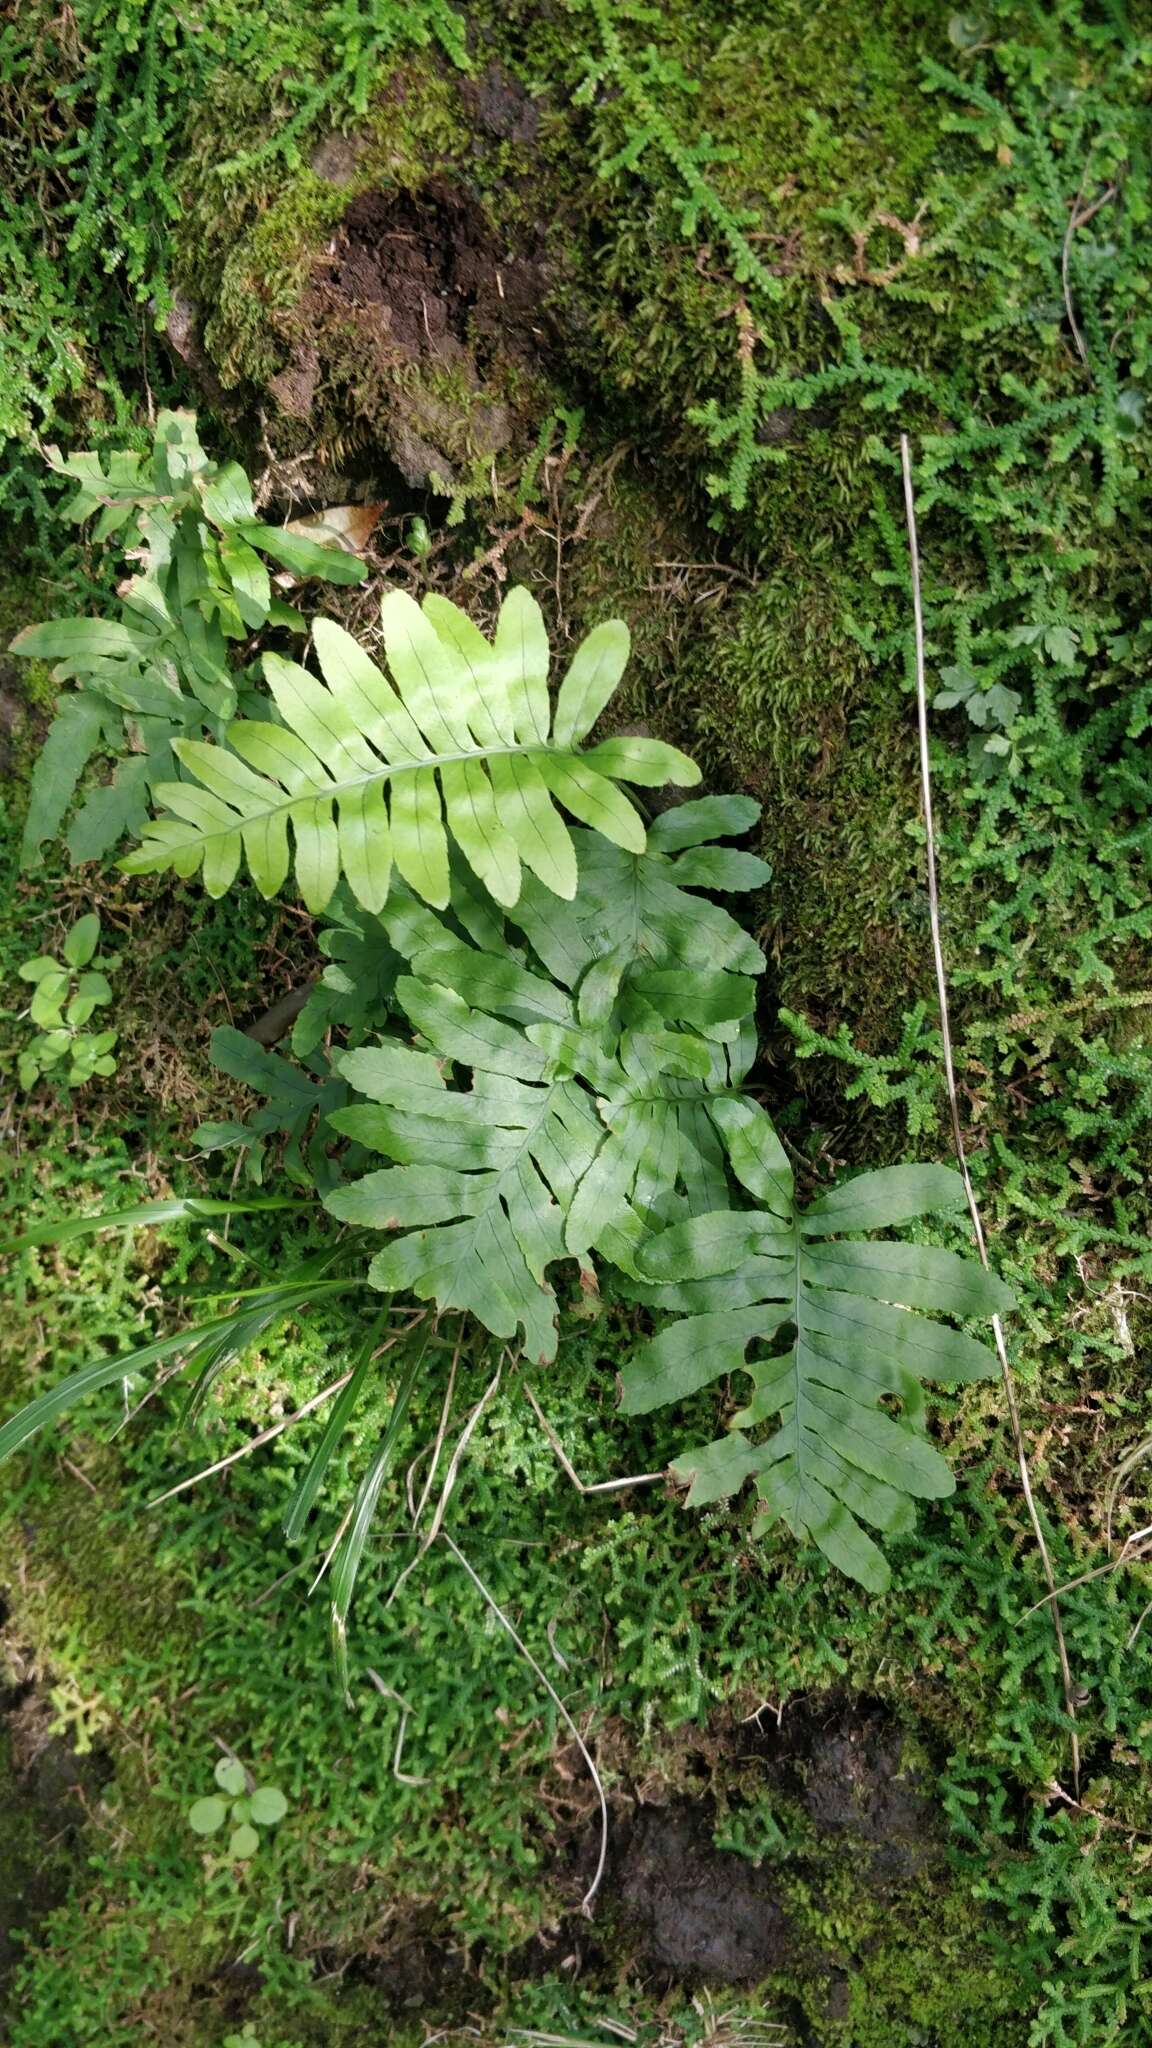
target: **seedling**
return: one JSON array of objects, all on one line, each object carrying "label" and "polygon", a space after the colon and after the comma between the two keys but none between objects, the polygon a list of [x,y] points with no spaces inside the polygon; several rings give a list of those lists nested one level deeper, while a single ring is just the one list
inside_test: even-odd
[{"label": "seedling", "polygon": [[217,1764],[214,1773],[219,1792],[197,1800],[188,1811],[188,1822],[194,1832],[203,1837],[215,1835],[231,1821],[231,1829],[226,1854],[231,1860],[244,1861],[255,1855],[260,1845],[258,1829],[272,1827],[285,1817],[289,1801],[280,1789],[268,1785],[250,1789],[250,1775],[238,1761],[223,1757]]},{"label": "seedling", "polygon": [[46,954],[26,960],[17,970],[21,979],[33,985],[27,1016],[38,1032],[19,1056],[17,1070],[20,1088],[28,1091],[46,1074],[67,1089],[82,1087],[96,1076],[107,1077],[117,1070],[112,1051],[118,1034],[111,1030],[93,1032],[84,1029],[99,1008],[111,1002],[112,992],[105,970],[116,964],[109,959],[93,966],[100,938],[100,918],[91,912],[78,921],[65,938],[62,961]]}]

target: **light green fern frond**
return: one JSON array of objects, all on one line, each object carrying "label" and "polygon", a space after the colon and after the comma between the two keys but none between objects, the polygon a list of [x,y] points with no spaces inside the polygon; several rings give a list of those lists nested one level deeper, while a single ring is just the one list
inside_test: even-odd
[{"label": "light green fern frond", "polygon": [[324,910],[342,873],[360,904],[377,911],[387,898],[393,866],[418,894],[439,908],[449,903],[449,837],[496,900],[507,907],[518,901],[523,864],[560,898],[576,890],[576,851],[557,804],[619,846],[638,853],[645,846],[644,822],[617,782],[693,784],[700,772],[686,756],[656,740],[617,737],[583,752],[580,746],[612,695],[627,659],[630,638],[622,621],[603,622],[579,646],[551,709],[547,636],[539,608],[527,590],[515,589],[505,599],[491,644],[460,609],[433,595],[420,608],[406,593],[392,592],[382,602],[382,624],[391,682],[347,632],[330,620],[317,620],[313,635],[323,681],[296,664],[268,654],[263,667],[283,723],[240,720],[229,726],[226,747],[186,740],[175,749],[191,779],[157,789],[169,814],[150,825],[141,847],[120,864],[130,873],[169,868],[186,877],[202,867],[205,887],[215,897],[227,892],[244,857],[261,892],[272,896],[285,880],[294,857],[299,888],[309,910]]},{"label": "light green fern frond", "polygon": [[[996,1374],[995,1354],[966,1334],[915,1311],[982,1318],[1012,1307],[1011,1290],[975,1262],[940,1248],[889,1240],[845,1240],[844,1233],[888,1228],[965,1200],[959,1175],[935,1165],[886,1168],[835,1186],[802,1212],[795,1204],[789,1163],[766,1115],[745,1098],[713,1104],[712,1121],[724,1133],[733,1170],[762,1206],[695,1217],[653,1237],[637,1254],[637,1267],[652,1285],[633,1290],[647,1303],[683,1313],[635,1356],[623,1373],[625,1413],[643,1413],[686,1397],[729,1373],[747,1372],[753,1392],[725,1438],[684,1453],[672,1466],[695,1506],[733,1494],[751,1477],[760,1498],[757,1529],[776,1519],[817,1545],[839,1569],[877,1593],[889,1583],[888,1563],[862,1523],[892,1536],[909,1530],[915,1498],[939,1498],[954,1491],[952,1471],[919,1427],[922,1377],[956,1384]],[[746,1433],[772,1419],[776,1430],[761,1442]],[[880,1404],[890,1396],[902,1404],[899,1419]]]},{"label": "light green fern frond", "polygon": [[728,1187],[723,1149],[706,1109],[731,1082],[729,1050],[687,1032],[623,1033],[616,1039],[582,1028],[567,994],[511,959],[483,952],[443,933],[415,956],[416,973],[397,982],[396,998],[419,1038],[416,1048],[394,1041],[350,1052],[337,1065],[364,1101],[334,1112],[329,1125],[396,1163],[326,1196],[326,1207],[344,1221],[399,1233],[372,1261],[373,1284],[470,1311],[495,1335],[512,1338],[521,1327],[531,1357],[554,1357],[556,1304],[547,1268],[567,1257],[587,1268],[593,1250],[627,1271],[650,1229],[725,1201]]},{"label": "light green fern frond", "polygon": [[532,878],[527,878],[511,917],[555,979],[576,993],[578,1015],[589,1026],[615,1017],[623,1027],[648,1031],[678,1022],[712,1039],[733,1041],[754,1012],[755,980],[766,964],[761,949],[727,911],[696,891],[745,892],[765,886],[772,876],[768,864],[748,852],[711,843],[714,839],[748,832],[759,816],[759,805],[749,798],[729,794],[678,804],[658,817],[648,829],[646,850],[640,856],[593,833],[576,832],[581,887],[572,903],[558,903]]}]

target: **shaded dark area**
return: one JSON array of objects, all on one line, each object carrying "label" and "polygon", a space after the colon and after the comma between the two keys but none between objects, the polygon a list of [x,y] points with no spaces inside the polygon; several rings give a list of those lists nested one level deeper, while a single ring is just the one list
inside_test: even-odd
[{"label": "shaded dark area", "polygon": [[[370,1984],[396,2018],[416,2011],[443,2025],[490,2010],[496,1993],[515,2002],[516,1987],[556,1973],[609,1990],[623,1966],[666,1988],[755,1983],[798,1967],[824,1982],[831,2008],[837,2004],[844,1956],[818,1950],[788,1910],[788,1893],[799,1881],[817,1898],[848,1856],[861,1884],[886,1900],[897,1917],[911,1886],[920,1891],[939,1857],[941,1822],[908,1751],[907,1731],[881,1704],[847,1695],[828,1695],[787,1712],[780,1726],[725,1722],[687,1734],[684,1776],[701,1788],[652,1805],[638,1786],[614,1801],[608,1870],[590,1921],[578,1909],[599,1855],[599,1829],[583,1806],[563,1820],[545,1849],[553,1890],[564,1903],[556,1920],[502,1962],[461,1945],[432,1907],[381,1924],[379,1951],[356,1956],[345,1972],[350,1983]],[[723,1817],[765,1790],[772,1808],[787,1816],[796,1852],[784,1859],[768,1850],[761,1860],[715,1844]]]},{"label": "shaded dark area", "polygon": [[368,192],[353,201],[334,240],[330,288],[357,308],[374,307],[389,340],[412,357],[431,356],[445,362],[461,361],[472,338],[490,346],[495,342],[531,355],[546,338],[541,303],[550,273],[541,253],[516,253],[499,242],[479,204],[444,180],[435,179],[420,194]]},{"label": "shaded dark area", "polygon": [[788,1918],[778,1900],[772,1869],[759,1869],[734,1852],[717,1851],[711,1845],[712,1819],[707,1812],[690,1806],[640,1814],[616,1876],[621,1907],[641,1933],[645,1956],[678,1979],[698,1977],[706,1981],[755,1982],[786,1963],[793,1949],[793,1937]]},{"label": "shaded dark area", "polygon": [[517,430],[517,405],[511,389],[517,375],[532,377],[541,367],[551,339],[544,304],[552,274],[539,246],[512,248],[495,233],[484,210],[470,195],[437,177],[418,194],[370,189],[353,198],[297,305],[280,323],[290,359],[268,384],[282,418],[312,427],[324,421],[334,400],[370,421],[408,486],[453,490],[463,468],[492,459],[528,434]]},{"label": "shaded dark area", "polygon": [[[81,1833],[91,1804],[113,1773],[110,1761],[97,1750],[80,1755],[64,1735],[51,1732],[55,1712],[43,1686],[32,1675],[24,1675],[25,1659],[0,1633],[0,1760],[0,2021],[2,2025],[4,1988],[41,1920],[66,1897],[75,1876]],[[7,1611],[0,1599],[0,1632]]]}]

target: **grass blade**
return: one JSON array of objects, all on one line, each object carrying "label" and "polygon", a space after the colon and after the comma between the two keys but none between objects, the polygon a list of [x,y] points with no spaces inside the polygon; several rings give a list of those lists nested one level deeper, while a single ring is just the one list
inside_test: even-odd
[{"label": "grass blade", "polygon": [[121,1211],[99,1213],[93,1216],[64,1218],[44,1223],[14,1237],[0,1239],[0,1253],[12,1253],[40,1245],[56,1245],[106,1229],[122,1229],[262,1210],[302,1210],[313,1206],[294,1197],[249,1197],[241,1201],[202,1197],[172,1198],[139,1204]]},{"label": "grass blade", "polygon": [[357,1490],[348,1525],[333,1568],[330,1612],[333,1648],[339,1680],[346,1698],[351,1702],[348,1678],[347,1621],[360,1566],[381,1490],[393,1464],[401,1430],[430,1339],[434,1321],[429,1317],[420,1343],[403,1372],[397,1388],[384,1437]]},{"label": "grass blade", "polygon": [[376,1319],[362,1345],[350,1378],[331,1411],[320,1441],[290,1501],[283,1519],[284,1534],[288,1540],[294,1540],[301,1535],[321,1488],[332,1456],[350,1420],[358,1400],[380,1336],[388,1321],[386,1312]]},{"label": "grass blade", "polygon": [[187,1329],[113,1358],[95,1359],[24,1406],[0,1428],[0,1464],[40,1431],[90,1394],[153,1363],[161,1362],[187,1349],[190,1360],[202,1346],[214,1342],[231,1319],[222,1317]]}]

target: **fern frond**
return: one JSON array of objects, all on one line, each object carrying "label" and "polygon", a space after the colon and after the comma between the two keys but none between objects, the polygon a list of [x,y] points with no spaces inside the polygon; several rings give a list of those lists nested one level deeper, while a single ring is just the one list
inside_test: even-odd
[{"label": "fern frond", "polygon": [[633,853],[645,847],[644,823],[616,782],[692,784],[700,771],[686,756],[658,741],[620,737],[583,752],[579,746],[606,705],[628,658],[628,629],[618,620],[597,626],[578,649],[557,695],[554,718],[548,696],[548,640],[538,605],[520,588],[505,598],[493,644],[448,600],[429,596],[422,611],[406,593],[390,592],[382,606],[383,636],[395,689],[355,640],[332,620],[317,620],[313,633],[323,682],[298,665],[268,654],[263,663],[283,724],[239,720],[229,727],[226,747],[185,740],[175,748],[192,780],[162,785],[155,793],[171,814],[152,823],[139,850],[120,863],[128,873],[170,868],[185,877],[201,869],[208,894],[224,895],[245,857],[261,893],[274,895],[292,864],[291,823],[298,885],[309,910],[324,910],[342,872],[359,903],[374,911],[385,903],[394,866],[416,893],[440,908],[449,902],[449,836],[498,903],[516,903],[523,864],[561,898],[576,893],[576,858],[569,832],[555,804]]},{"label": "fern frond", "polygon": [[[546,1272],[560,1258],[586,1259],[594,1249],[627,1271],[648,1230],[726,1200],[727,1182],[722,1146],[706,1112],[706,1100],[733,1084],[728,1051],[686,1032],[624,1033],[614,1042],[581,1027],[567,995],[517,962],[459,943],[443,928],[437,941],[415,955],[416,973],[397,982],[396,998],[419,1037],[419,1050],[393,1042],[350,1052],[338,1064],[344,1079],[369,1100],[338,1110],[329,1125],[396,1163],[324,1198],[329,1211],[346,1222],[406,1232],[378,1254],[369,1273],[374,1285],[472,1311],[493,1334],[511,1338],[521,1326],[530,1356],[550,1360],[556,1350],[556,1300]],[[470,1085],[448,1085],[456,1073]]]},{"label": "fern frond", "polygon": [[645,851],[639,856],[592,833],[575,832],[581,886],[571,903],[559,903],[532,878],[527,878],[511,916],[551,975],[575,994],[579,1018],[587,1026],[606,1023],[613,1014],[624,1028],[650,1030],[681,1023],[709,1038],[733,1042],[754,1010],[754,977],[764,971],[763,951],[726,910],[694,891],[745,892],[766,885],[772,869],[756,856],[710,842],[749,831],[761,807],[748,797],[727,795],[678,804],[649,826]]},{"label": "fern frond", "polygon": [[[778,1519],[870,1590],[881,1593],[890,1581],[888,1563],[862,1523],[889,1535],[908,1531],[914,1498],[942,1498],[955,1488],[950,1468],[918,1427],[922,1377],[956,1383],[995,1375],[996,1355],[967,1335],[915,1312],[987,1317],[1013,1306],[1011,1291],[974,1261],[936,1247],[885,1240],[845,1240],[843,1233],[888,1228],[965,1200],[959,1175],[934,1165],[880,1169],[834,1187],[803,1211],[796,1207],[788,1161],[765,1113],[745,1099],[716,1103],[711,1118],[725,1136],[733,1170],[762,1207],[698,1216],[657,1235],[637,1253],[637,1268],[652,1285],[631,1290],[648,1304],[687,1312],[648,1343],[624,1370],[624,1412],[636,1415],[682,1399],[726,1374],[744,1371],[752,1381],[751,1399],[733,1418],[729,1436],[684,1453],[671,1468],[689,1486],[688,1503],[695,1506],[733,1494],[751,1477],[760,1499],[756,1529]],[[754,1441],[746,1432],[774,1418],[777,1428],[765,1441]],[[903,1404],[900,1421],[879,1405],[888,1396]]]}]

